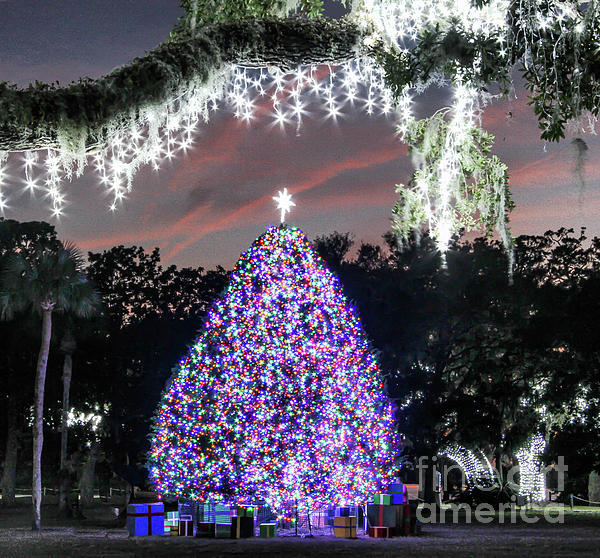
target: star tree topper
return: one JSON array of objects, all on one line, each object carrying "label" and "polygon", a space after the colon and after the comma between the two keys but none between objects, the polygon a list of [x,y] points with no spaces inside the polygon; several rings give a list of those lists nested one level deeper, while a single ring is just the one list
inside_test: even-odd
[{"label": "star tree topper", "polygon": [[278,196],[274,196],[273,200],[277,202],[277,209],[281,209],[281,223],[284,223],[285,217],[285,213],[289,212],[291,207],[297,205],[291,201],[292,199],[291,195],[287,193],[287,188],[284,188],[283,192],[281,191],[278,192]]}]

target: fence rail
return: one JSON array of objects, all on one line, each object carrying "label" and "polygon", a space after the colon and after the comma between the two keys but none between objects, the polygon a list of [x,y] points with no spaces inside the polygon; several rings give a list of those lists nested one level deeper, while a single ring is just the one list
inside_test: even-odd
[{"label": "fence rail", "polygon": [[[116,488],[112,488],[112,486],[107,494],[105,491],[101,494],[99,489],[93,489],[93,498],[101,498],[110,499],[114,496],[121,496],[125,494],[127,490]],[[15,488],[14,492],[16,497],[31,497],[32,493],[31,488]],[[59,495],[59,489],[52,487],[42,487],[42,496]],[[80,494],[80,489],[74,489],[69,491]],[[0,488],[0,499],[2,499],[2,491]]]}]

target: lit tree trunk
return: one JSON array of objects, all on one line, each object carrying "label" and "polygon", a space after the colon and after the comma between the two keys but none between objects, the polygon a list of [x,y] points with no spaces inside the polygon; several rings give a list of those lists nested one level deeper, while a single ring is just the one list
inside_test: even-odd
[{"label": "lit tree trunk", "polygon": [[18,441],[20,430],[17,425],[16,412],[15,404],[13,399],[9,397],[8,404],[8,416],[7,437],[2,480],[0,486],[2,493],[2,505],[5,507],[15,505],[15,500],[16,468],[17,464],[18,448]]},{"label": "lit tree trunk", "polygon": [[70,487],[70,473],[67,469],[68,421],[70,390],[70,386],[72,375],[72,355],[75,349],[75,340],[71,332],[67,331],[61,342],[61,349],[64,353],[63,374],[63,390],[62,407],[61,430],[60,462],[59,501],[59,515],[64,516],[68,515],[68,495]]},{"label": "lit tree trunk", "polygon": [[43,443],[43,410],[46,373],[51,337],[53,304],[45,303],[42,307],[42,336],[36,372],[34,395],[33,449],[32,494],[33,518],[32,529],[36,531],[41,530],[41,503],[42,499],[41,478],[41,459]]},{"label": "lit tree trunk", "polygon": [[499,420],[497,436],[497,443],[495,453],[496,468],[497,470],[500,486],[503,486],[504,482],[504,473],[502,463],[502,455],[505,426],[504,413],[505,415],[506,403],[507,403],[506,398],[503,398]]},{"label": "lit tree trunk", "polygon": [[497,445],[494,453],[495,467],[497,472],[498,480],[501,486],[503,485],[504,481],[504,477],[502,463],[502,449],[500,445]]}]

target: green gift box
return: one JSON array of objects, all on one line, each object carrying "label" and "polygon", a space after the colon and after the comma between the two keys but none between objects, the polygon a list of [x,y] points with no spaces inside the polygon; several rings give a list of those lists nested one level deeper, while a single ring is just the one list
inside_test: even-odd
[{"label": "green gift box", "polygon": [[231,533],[232,525],[229,521],[229,523],[215,523],[215,538],[231,538]]},{"label": "green gift box", "polygon": [[231,531],[231,537],[236,539],[254,537],[254,521],[253,517],[236,516],[232,518]]},{"label": "green gift box", "polygon": [[226,523],[231,522],[231,513],[229,505],[217,504],[214,510],[214,518],[216,523],[220,523],[222,524]]},{"label": "green gift box", "polygon": [[274,523],[262,523],[264,524],[260,524],[260,537],[265,538],[272,538],[276,536],[276,524]]},{"label": "green gift box", "polygon": [[179,519],[179,512],[174,511],[176,512],[166,512],[165,515],[164,525],[169,527],[173,526],[174,527],[178,527]]},{"label": "green gift box", "polygon": [[197,525],[196,536],[203,538],[215,538],[215,523],[209,522],[199,522]]},{"label": "green gift box", "polygon": [[254,507],[252,506],[248,506],[240,505],[242,506],[237,506],[237,516],[242,517],[254,517]]},{"label": "green gift box", "polygon": [[391,505],[392,503],[392,496],[388,494],[375,494],[374,497],[374,504],[379,505]]}]

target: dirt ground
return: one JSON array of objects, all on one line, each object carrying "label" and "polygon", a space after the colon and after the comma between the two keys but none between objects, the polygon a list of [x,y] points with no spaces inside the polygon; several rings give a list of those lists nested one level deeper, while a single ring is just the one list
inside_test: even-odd
[{"label": "dirt ground", "polygon": [[600,515],[581,513],[567,514],[564,524],[549,524],[542,519],[532,526],[522,522],[500,524],[497,520],[488,525],[459,523],[433,524],[424,525],[422,536],[379,540],[360,537],[355,540],[344,540],[325,535],[308,538],[280,536],[274,539],[216,540],[176,537],[151,537],[129,538],[125,529],[113,526],[112,505],[98,504],[85,512],[86,520],[61,520],[56,518],[56,505],[43,506],[43,529],[41,533],[33,533],[30,529],[30,507],[23,501],[16,509],[0,509],[0,558],[25,557],[91,558],[186,557],[250,557],[269,558],[306,556],[329,558],[333,556],[396,558],[419,556],[428,558],[466,556],[506,557],[567,556],[600,556]]}]

